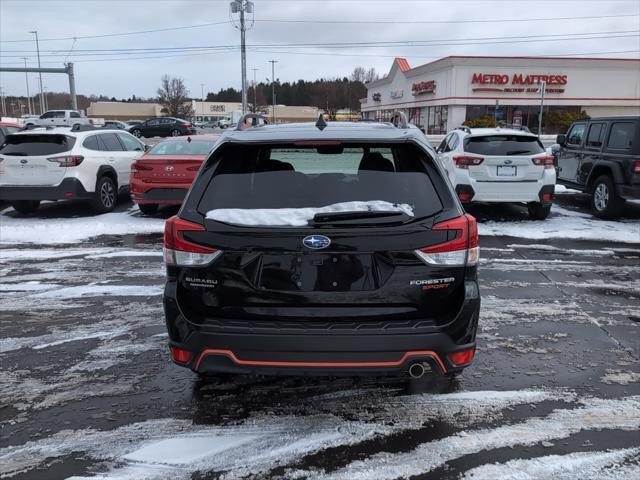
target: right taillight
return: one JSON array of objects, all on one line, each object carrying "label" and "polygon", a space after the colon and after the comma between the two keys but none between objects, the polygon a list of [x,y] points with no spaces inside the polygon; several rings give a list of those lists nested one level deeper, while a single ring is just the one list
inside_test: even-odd
[{"label": "right taillight", "polygon": [[64,156],[50,157],[46,159],[51,162],[56,162],[61,167],[72,167],[80,165],[83,162],[84,158],[83,156],[75,155],[66,155]]},{"label": "right taillight", "polygon": [[471,266],[477,264],[479,258],[478,235],[477,223],[475,218],[467,213],[462,216],[434,225],[431,230],[449,230],[455,232],[452,239],[442,243],[415,250],[415,254],[428,265],[466,265]]},{"label": "right taillight", "polygon": [[452,158],[455,167],[462,169],[469,169],[470,166],[478,166],[483,162],[484,158],[480,157],[464,155],[454,155]]},{"label": "right taillight", "polygon": [[640,173],[640,159],[634,161],[633,172],[637,174],[638,173]]},{"label": "right taillight", "polygon": [[190,242],[184,238],[184,232],[206,231],[204,226],[181,219],[177,216],[173,216],[166,221],[164,232],[164,259],[167,265],[182,266],[200,266],[207,265],[217,258],[223,252],[214,248],[204,246]]},{"label": "right taillight", "polygon": [[542,155],[544,156],[533,157],[532,160],[533,164],[537,166],[541,166],[545,168],[546,169],[550,169],[554,168],[554,157],[551,155]]}]

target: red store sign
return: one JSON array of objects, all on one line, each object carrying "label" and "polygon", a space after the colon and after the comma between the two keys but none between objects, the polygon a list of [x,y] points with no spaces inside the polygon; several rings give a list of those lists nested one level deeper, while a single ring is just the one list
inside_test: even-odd
[{"label": "red store sign", "polygon": [[412,84],[412,93],[414,96],[424,94],[431,93],[435,93],[436,85],[435,79],[434,80],[426,81]]},{"label": "red store sign", "polygon": [[500,74],[473,73],[471,84],[506,86],[504,87],[478,87],[472,88],[473,92],[490,92],[539,93],[541,89],[541,83],[545,82],[546,86],[545,93],[564,93],[564,88],[556,88],[556,86],[563,86],[567,84],[568,76],[564,75],[529,74],[515,73],[511,75]]}]

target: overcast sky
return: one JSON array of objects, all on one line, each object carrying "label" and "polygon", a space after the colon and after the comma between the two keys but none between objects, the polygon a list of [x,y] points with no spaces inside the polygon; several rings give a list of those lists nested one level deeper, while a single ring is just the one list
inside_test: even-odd
[{"label": "overcast sky", "polygon": [[[271,76],[270,58],[277,60],[276,77],[283,81],[348,76],[355,66],[373,67],[383,74],[387,73],[395,56],[404,56],[412,67],[448,55],[555,55],[584,54],[613,57],[640,57],[640,6],[637,0],[604,1],[598,0],[501,1],[303,0],[254,0],[254,25],[247,33],[247,65],[249,82],[254,78],[252,68],[257,68],[258,82]],[[182,77],[193,96],[200,97],[202,82],[207,92],[229,87],[240,88],[240,32],[230,23],[229,0],[0,0],[0,66],[23,66],[22,56],[28,56],[28,66],[36,66],[35,44],[31,30],[38,30],[43,67],[61,67],[65,58],[75,63],[78,93],[121,97],[154,96],[162,74]],[[0,86],[7,95],[25,94],[25,74],[0,72]],[[345,48],[279,46],[283,44],[335,43],[340,42],[400,42],[396,45],[377,46],[349,46]],[[49,91],[69,91],[66,75],[45,74],[43,82]],[[193,26],[216,22],[220,24],[169,31],[90,38],[71,38]],[[547,41],[530,36],[580,34],[571,38],[613,36],[618,37]],[[463,45],[411,46],[401,42],[432,41],[450,43],[458,39]],[[570,17],[562,20],[485,22],[489,20],[519,20]],[[219,50],[183,51],[182,47],[213,47]],[[36,91],[36,75],[30,74],[31,94]],[[510,39],[478,40],[492,37],[514,37]],[[347,21],[376,23],[334,23]],[[451,23],[413,23],[409,22],[455,22]]]}]

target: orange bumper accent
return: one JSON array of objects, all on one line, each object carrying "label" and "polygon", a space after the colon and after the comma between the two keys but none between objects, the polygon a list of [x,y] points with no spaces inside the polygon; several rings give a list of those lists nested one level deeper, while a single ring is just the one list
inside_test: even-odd
[{"label": "orange bumper accent", "polygon": [[391,361],[369,362],[314,362],[292,361],[274,361],[252,360],[245,360],[239,359],[231,350],[217,349],[205,349],[199,356],[195,366],[196,371],[205,357],[211,355],[220,355],[228,357],[235,363],[239,365],[271,367],[286,367],[329,368],[356,368],[379,367],[396,367],[402,365],[408,358],[416,356],[428,356],[434,359],[441,369],[443,373],[447,374],[447,369],[440,357],[435,351],[414,351],[406,352],[399,360]]}]

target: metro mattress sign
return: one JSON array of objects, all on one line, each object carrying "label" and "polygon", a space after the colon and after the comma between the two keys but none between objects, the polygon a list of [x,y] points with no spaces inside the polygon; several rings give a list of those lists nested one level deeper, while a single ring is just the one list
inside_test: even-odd
[{"label": "metro mattress sign", "polygon": [[564,93],[565,88],[555,88],[554,86],[563,86],[567,84],[568,75],[562,75],[530,74],[514,73],[513,75],[499,74],[473,73],[471,84],[490,85],[503,85],[503,88],[497,87],[476,87],[471,90],[474,92],[489,92],[540,93],[542,81],[546,84],[545,93]]}]

